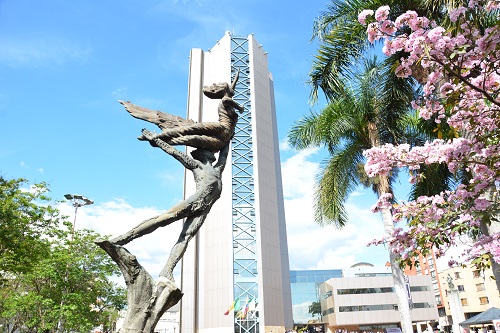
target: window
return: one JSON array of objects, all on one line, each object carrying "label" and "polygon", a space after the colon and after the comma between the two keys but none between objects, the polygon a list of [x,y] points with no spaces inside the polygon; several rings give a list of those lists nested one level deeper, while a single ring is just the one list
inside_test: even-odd
[{"label": "window", "polygon": [[479,300],[480,300],[480,304],[482,305],[489,304],[489,302],[488,297],[480,297]]},{"label": "window", "polygon": [[474,270],[473,273],[473,277],[475,278],[479,278],[481,275],[479,270]]},{"label": "window", "polygon": [[322,315],[325,316],[329,314],[334,313],[334,308],[330,308],[328,309],[327,309],[323,311],[322,310]]},{"label": "window", "polygon": [[462,298],[461,301],[462,306],[467,306],[468,305],[468,301],[467,298]]},{"label": "window", "polygon": [[483,283],[478,283],[480,284],[476,284],[477,291],[484,291],[485,289],[485,284]]},{"label": "window", "polygon": [[456,272],[454,273],[455,277],[456,278],[458,279],[462,277],[461,276],[460,272]]},{"label": "window", "polygon": [[[393,310],[397,311],[398,310],[398,306],[394,304],[381,304],[377,305],[365,305],[343,306],[339,306],[339,312],[348,312],[369,311]],[[415,308],[433,308],[433,305],[432,305],[428,303],[414,303],[413,306]]]},{"label": "window", "polygon": [[427,286],[410,286],[410,291],[413,292],[425,291],[429,291],[431,289]]},{"label": "window", "polygon": [[337,294],[340,295],[361,294],[382,293],[389,293],[394,292],[393,288],[391,287],[382,287],[378,288],[368,288],[348,289],[337,289]]},{"label": "window", "polygon": [[465,291],[464,286],[462,285],[457,285],[457,287],[458,291],[463,292]]}]

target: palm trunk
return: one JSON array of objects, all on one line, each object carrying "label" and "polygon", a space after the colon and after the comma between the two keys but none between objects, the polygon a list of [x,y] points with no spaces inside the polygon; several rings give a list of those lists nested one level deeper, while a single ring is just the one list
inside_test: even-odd
[{"label": "palm trunk", "polygon": [[[392,246],[389,246],[389,255],[394,286],[401,323],[401,328],[403,333],[413,333],[413,327],[411,317],[411,311],[405,286],[404,273],[397,262],[399,255],[392,252]],[[391,210],[389,208],[381,209],[382,218],[384,225],[384,230],[386,235],[392,235],[394,231],[394,224]],[[380,177],[379,196],[383,193],[386,193],[390,191],[389,189],[381,193],[384,182],[388,185],[388,181],[387,177]]]},{"label": "palm trunk", "polygon": [[[413,333],[413,327],[412,323],[409,303],[405,287],[404,274],[397,262],[398,255],[392,252],[392,246],[389,246],[389,255],[394,286],[400,319],[401,328],[403,333]],[[382,218],[384,225],[384,230],[386,235],[392,235],[394,231],[394,225],[392,213],[390,208],[381,209]],[[368,130],[370,142],[373,147],[377,147],[380,146],[380,139],[378,129],[376,124],[372,122],[368,124]],[[386,193],[392,193],[388,176],[379,176],[379,183],[377,186],[377,192],[379,197]]]},{"label": "palm trunk", "polygon": [[[496,233],[500,232],[500,218],[499,214],[496,214],[495,218],[492,218],[489,225],[485,221],[481,220],[480,227],[482,233],[486,236],[491,236]],[[495,280],[498,291],[500,291],[500,264],[492,259],[491,262],[492,270]],[[498,200],[494,195],[494,191],[493,187],[486,191],[485,198],[492,202]]]}]

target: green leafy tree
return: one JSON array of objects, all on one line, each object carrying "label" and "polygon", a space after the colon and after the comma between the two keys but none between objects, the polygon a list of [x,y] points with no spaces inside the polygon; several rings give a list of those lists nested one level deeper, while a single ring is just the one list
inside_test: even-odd
[{"label": "green leafy tree", "polygon": [[59,212],[49,204],[51,200],[44,194],[49,191],[45,184],[38,184],[30,187],[25,180],[6,180],[0,177],[1,191],[2,222],[0,238],[10,241],[1,249],[6,256],[1,258],[2,268],[2,280],[0,286],[0,322],[7,332],[53,332],[88,331],[97,326],[111,327],[110,319],[116,318],[116,313],[125,307],[126,301],[125,291],[110,280],[111,275],[118,274],[117,267],[102,250],[92,242],[101,235],[89,230],[76,230],[72,238],[72,224],[60,217]]},{"label": "green leafy tree", "polygon": [[316,302],[312,302],[309,306],[308,312],[314,317],[315,315],[320,316],[321,316],[322,312],[321,307],[321,303],[318,301],[314,301]]},{"label": "green leafy tree", "polygon": [[[408,141],[411,125],[408,114],[411,100],[415,97],[416,89],[410,82],[396,78],[393,72],[374,59],[364,63],[363,69],[354,74],[351,86],[343,85],[334,99],[319,113],[313,113],[296,122],[289,133],[289,140],[292,146],[301,149],[313,146],[321,146],[326,148],[330,154],[317,178],[315,197],[315,221],[319,224],[333,224],[342,228],[348,221],[348,216],[344,205],[352,191],[360,185],[370,186],[379,197],[392,192],[392,182],[396,175],[395,171],[391,176],[381,176],[369,182],[363,167],[364,160],[363,151],[370,148],[379,146],[384,143],[399,143]],[[412,326],[404,284],[404,275],[397,263],[397,258],[393,253],[389,252],[398,303],[401,315],[401,321],[404,332],[411,332]],[[381,210],[385,233],[392,234],[394,227],[390,207]]]},{"label": "green leafy tree", "polygon": [[8,274],[28,271],[39,257],[44,257],[49,250],[48,243],[42,236],[56,236],[61,221],[58,211],[48,204],[50,200],[46,195],[48,191],[46,184],[42,183],[29,186],[26,179],[17,179],[9,180],[0,176],[0,280],[5,279]]}]

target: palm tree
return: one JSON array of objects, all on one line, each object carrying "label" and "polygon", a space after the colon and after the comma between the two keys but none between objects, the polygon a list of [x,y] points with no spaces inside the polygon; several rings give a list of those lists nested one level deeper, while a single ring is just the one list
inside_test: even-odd
[{"label": "palm tree", "polygon": [[[452,24],[447,19],[443,8],[449,7],[454,8],[464,0],[332,0],[325,11],[321,12],[319,16],[314,22],[312,40],[318,39],[319,47],[311,68],[309,75],[311,87],[311,100],[316,102],[320,88],[328,99],[335,98],[342,89],[344,80],[352,78],[353,72],[352,63],[359,59],[374,46],[367,40],[366,27],[358,23],[358,14],[365,9],[376,9],[384,5],[390,6],[391,10],[389,19],[393,19],[409,10],[413,10],[419,14],[441,23]],[[413,72],[414,78],[422,84],[425,80],[425,75],[418,67]],[[404,53],[391,56],[389,63],[396,64]]]},{"label": "palm tree", "polygon": [[[364,9],[375,9],[383,5],[389,5],[391,9],[390,18],[393,19],[408,10],[414,10],[419,14],[434,20],[439,24],[453,31],[457,28],[457,24],[450,21],[445,13],[449,10],[464,5],[465,0],[332,0],[325,11],[321,13],[314,23],[312,40],[317,39],[320,44],[309,74],[311,87],[311,102],[317,101],[318,91],[322,90],[328,100],[334,102],[318,115],[313,114],[305,118],[290,132],[290,136],[295,138],[296,147],[311,145],[325,145],[330,151],[341,148],[338,141],[331,139],[338,133],[332,132],[332,138],[327,138],[329,132],[320,132],[321,123],[328,128],[327,109],[344,99],[346,94],[344,82],[355,79],[356,68],[353,64],[368,53],[373,45],[367,41],[366,27],[358,23],[357,16]],[[356,186],[363,181],[363,176],[354,172],[342,174],[334,170],[338,166],[342,166],[342,158],[331,153],[332,159],[325,166],[323,176],[318,183],[316,202],[316,222],[333,221],[340,226],[346,223],[346,213],[342,205],[343,201]],[[418,182],[409,194],[411,201],[421,195],[433,195],[456,187],[458,183],[466,181],[469,176],[466,172],[456,175],[451,174],[445,165],[434,165],[430,166],[422,166],[421,171],[425,173],[425,181]],[[419,140],[431,140],[437,136],[440,130],[438,125],[431,121],[422,121],[412,130]],[[424,84],[427,76],[419,66],[412,68],[413,76],[408,83],[398,80],[394,81],[394,91],[417,82]],[[476,13],[475,17],[469,18],[482,30],[497,23],[495,13]],[[500,228],[500,222],[493,221],[489,226],[484,220],[481,225],[483,234],[490,235]],[[397,54],[385,60],[385,66],[395,68],[403,54]],[[493,272],[500,291],[500,265],[492,260]],[[351,151],[346,149],[345,154],[352,157],[353,162],[362,158],[354,152],[356,148],[352,147]],[[323,190],[331,192],[336,195],[330,198],[322,196]],[[348,179],[337,178],[339,174],[343,176],[348,175]],[[418,140],[409,143],[418,144]],[[340,116],[336,116],[341,124]],[[351,172],[358,169],[352,167]],[[451,133],[452,137],[457,133]]]},{"label": "palm tree", "polygon": [[[353,72],[352,86],[342,85],[333,100],[319,113],[312,113],[295,123],[289,133],[289,141],[294,148],[302,149],[313,146],[324,146],[331,156],[324,164],[317,180],[315,207],[315,221],[320,224],[328,223],[341,227],[347,223],[347,214],[344,205],[350,193],[358,186],[362,184],[370,186],[378,196],[392,192],[391,184],[396,172],[389,176],[380,176],[367,183],[367,177],[362,167],[364,158],[362,154],[364,150],[386,143],[396,144],[408,141],[408,111],[417,91],[411,81],[396,78],[388,66],[383,67],[376,59],[365,61],[362,71]],[[390,258],[403,332],[409,333],[413,331],[405,288],[403,272],[397,263],[397,255],[390,251]],[[393,233],[394,227],[391,210],[387,208],[381,210],[385,231],[388,235]]]}]

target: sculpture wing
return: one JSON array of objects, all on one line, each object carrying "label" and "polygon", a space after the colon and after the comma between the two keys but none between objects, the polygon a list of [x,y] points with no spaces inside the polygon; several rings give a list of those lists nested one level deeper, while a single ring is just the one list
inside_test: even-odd
[{"label": "sculpture wing", "polygon": [[132,103],[123,101],[119,101],[132,116],[138,119],[144,120],[155,124],[162,129],[177,127],[195,123],[193,120],[186,119],[179,116],[174,115],[170,114],[157,110],[152,110],[136,105]]}]

